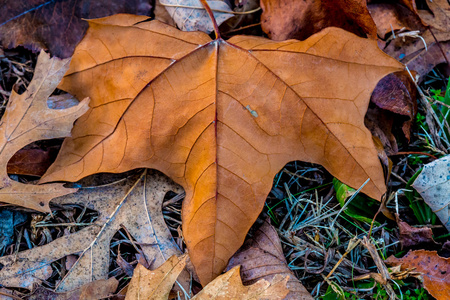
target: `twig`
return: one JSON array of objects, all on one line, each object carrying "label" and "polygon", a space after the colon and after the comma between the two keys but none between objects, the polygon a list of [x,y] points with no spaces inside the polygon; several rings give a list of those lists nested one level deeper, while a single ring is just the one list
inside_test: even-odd
[{"label": "twig", "polygon": [[10,294],[0,291],[0,295],[1,295],[12,298],[18,300],[23,300],[23,299],[12,294]]},{"label": "twig", "polygon": [[352,238],[349,243],[345,253],[343,254],[339,260],[332,269],[326,277],[326,279],[329,279],[330,277],[334,272],[337,268],[343,261],[348,254],[361,242],[361,240],[354,238]]},{"label": "twig", "polygon": [[[238,15],[245,15],[254,13],[262,9],[259,7],[257,8],[252,10],[241,12],[230,11],[217,9],[212,9],[211,7],[211,11]],[[163,6],[169,7],[184,8],[192,9],[205,10],[205,8],[203,7],[199,7],[186,5],[170,4],[166,4],[161,2],[159,3]]]},{"label": "twig", "polygon": [[431,31],[431,27],[428,28],[433,37],[439,48],[444,58],[448,65],[449,64],[450,66],[449,59],[447,57],[446,53],[445,52],[440,44],[440,43],[435,36],[432,30]]},{"label": "twig", "polygon": [[389,156],[404,155],[414,155],[412,154],[419,155],[423,155],[428,156],[435,160],[439,159],[435,156],[431,154],[423,152],[411,151],[406,151],[404,152],[398,152],[394,154],[389,155]]},{"label": "twig", "polygon": [[72,222],[74,223],[67,223],[45,224],[38,224],[40,223],[35,224],[35,227],[51,227],[68,226],[87,226],[94,225],[91,223],[78,223]]}]

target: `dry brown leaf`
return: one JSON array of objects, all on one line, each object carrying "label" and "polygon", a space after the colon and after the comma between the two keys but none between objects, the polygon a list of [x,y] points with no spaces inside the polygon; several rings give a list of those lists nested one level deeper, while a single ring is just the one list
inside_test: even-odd
[{"label": "dry brown leaf", "polygon": [[113,1],[105,0],[55,0],[51,1],[45,0],[16,0],[14,1],[3,1],[0,13],[0,40],[4,47],[12,48],[21,45],[33,50],[47,49],[54,55],[62,58],[66,58],[71,56],[76,45],[82,38],[88,26],[83,19],[87,19],[103,17],[119,13],[132,13],[145,15],[149,15],[152,8],[148,0],[117,0]]},{"label": "dry brown leaf", "polygon": [[297,160],[319,163],[344,183],[357,188],[370,177],[370,181],[361,191],[378,200],[385,191],[383,172],[369,130],[363,125],[370,95],[378,80],[387,74],[402,69],[400,64],[379,50],[375,41],[359,38],[338,28],[329,28],[305,41],[274,42],[260,37],[236,36],[228,41],[221,39],[212,41],[205,33],[181,32],[157,21],[145,22],[142,16],[118,15],[109,18],[91,21],[91,28],[78,47],[70,69],[60,87],[79,97],[89,95],[92,100],[90,111],[78,120],[70,138],[65,140],[58,158],[43,178],[43,182],[58,180],[74,181],[96,172],[120,172],[141,167],[158,169],[185,188],[186,196],[183,205],[183,232],[192,261],[203,284],[208,283],[226,267],[228,260],[243,243],[246,233],[261,211],[275,175],[288,161]]},{"label": "dry brown leaf", "polygon": [[[449,40],[445,41],[446,42],[433,43],[429,45],[427,50],[423,49],[418,54],[413,56],[409,58],[407,65],[411,70],[415,70],[420,76],[420,80],[424,79],[426,74],[439,64],[448,64],[447,58],[448,60],[450,57],[450,32],[448,32]],[[445,55],[444,57],[443,52]]]},{"label": "dry brown leaf", "polygon": [[419,15],[424,22],[429,25],[439,30],[444,31],[450,31],[450,3],[446,0],[429,0],[425,2],[430,10],[431,11],[423,10],[419,10]]},{"label": "dry brown leaf", "polygon": [[112,295],[116,290],[119,284],[118,280],[113,277],[110,278],[98,280],[88,283],[74,290],[62,293],[57,293],[51,290],[47,289],[43,287],[39,287],[29,296],[24,299],[28,300],[43,300],[41,299],[50,300],[96,300],[106,298]]},{"label": "dry brown leaf", "polygon": [[162,201],[166,193],[171,190],[181,192],[180,188],[172,183],[164,176],[157,174],[146,175],[145,173],[133,176],[124,181],[104,186],[81,188],[77,193],[54,199],[52,203],[63,204],[77,204],[98,211],[99,215],[97,220],[91,225],[75,233],[61,237],[46,245],[0,258],[0,263],[3,267],[0,273],[0,284],[7,286],[30,288],[43,277],[40,273],[47,268],[51,269],[50,263],[71,254],[76,253],[79,257],[77,261],[58,285],[56,292],[69,291],[95,280],[108,278],[110,259],[110,243],[113,236],[123,225],[140,245],[148,261],[153,262],[152,266],[157,267],[173,254],[181,254],[172,239],[172,235],[166,226],[162,214]]},{"label": "dry brown leaf", "polygon": [[10,160],[7,165],[7,174],[16,174],[34,176],[42,176],[53,162],[55,160],[60,147],[56,147],[54,146],[42,148],[33,143],[18,151],[14,155]]},{"label": "dry brown leaf", "polygon": [[254,283],[260,279],[264,279],[271,283],[277,274],[284,276],[288,274],[289,278],[287,285],[289,292],[284,299],[301,300],[314,299],[288,267],[277,232],[267,219],[251,238],[247,239],[243,246],[230,260],[226,270],[231,269],[237,265],[241,265],[241,275],[243,284],[248,285]]},{"label": "dry brown leaf", "polygon": [[433,233],[431,228],[427,227],[417,228],[411,226],[407,223],[401,220],[398,214],[395,214],[397,223],[399,228],[399,240],[401,244],[402,249],[405,247],[422,246],[426,246],[431,247],[438,244],[434,241],[433,237]]},{"label": "dry brown leaf", "polygon": [[377,29],[367,7],[366,0],[325,0],[321,1],[309,0],[300,1],[296,0],[261,0],[261,7],[263,11],[261,18],[261,25],[264,32],[273,40],[284,40],[293,38],[303,40],[327,27],[339,27],[363,37],[367,36],[376,39],[377,35]]},{"label": "dry brown leaf", "polygon": [[447,300],[450,293],[450,266],[449,259],[438,256],[436,251],[416,250],[418,251],[410,251],[403,257],[399,259],[392,256],[385,260],[385,262],[391,265],[401,265],[402,270],[407,269],[414,269],[414,271],[422,273],[424,288],[434,297],[438,300]]},{"label": "dry brown leaf", "polygon": [[67,109],[59,110],[49,109],[47,105],[47,99],[59,83],[69,64],[69,59],[63,60],[52,58],[44,52],[40,53],[33,78],[25,93],[19,95],[13,90],[0,124],[0,164],[1,168],[0,201],[34,209],[40,211],[49,211],[49,201],[53,198],[74,192],[77,190],[64,188],[62,184],[56,184],[36,185],[19,183],[9,178],[7,174],[7,163],[16,152],[33,141],[64,137],[69,136],[74,121],[88,109],[88,100],[84,100],[76,106]]},{"label": "dry brown leaf", "polygon": [[420,76],[420,80],[423,80],[426,74],[432,70],[435,66],[441,63],[447,63],[450,59],[450,3],[446,0],[438,0],[434,1],[426,1],[431,11],[423,10],[416,11],[424,24],[429,25],[426,30],[417,27],[413,29],[421,32],[417,35],[408,35],[408,33],[403,37],[397,36],[394,40],[389,42],[383,50],[409,67],[409,69],[417,71]]},{"label": "dry brown leaf", "polygon": [[390,155],[397,153],[398,151],[397,141],[393,133],[397,130],[402,131],[405,140],[409,142],[410,138],[412,123],[417,113],[417,89],[408,72],[407,71],[390,74],[379,81],[371,96],[371,103],[365,117],[365,123],[374,136],[380,139],[387,154]]},{"label": "dry brown leaf", "polygon": [[150,271],[140,264],[135,268],[133,276],[127,290],[126,296],[125,300],[144,299],[152,299],[157,300],[164,299],[168,299],[169,294],[177,278],[184,268],[186,264],[187,254],[179,258],[175,255],[170,257],[167,261],[158,268],[154,270]]},{"label": "dry brown leaf", "polygon": [[393,1],[389,1],[388,3],[374,3],[368,4],[368,8],[377,28],[377,33],[380,38],[385,40],[386,36],[393,32],[403,29],[408,31],[413,30],[423,30],[424,27],[420,19],[417,14],[412,11],[407,7]]},{"label": "dry brown leaf", "polygon": [[154,16],[155,14],[155,20],[157,20],[167,24],[175,27],[177,26],[175,22],[169,14],[163,5],[161,5],[160,0],[156,0],[155,3]]},{"label": "dry brown leaf", "polygon": [[[58,139],[56,140],[51,140],[34,142],[24,147],[14,154],[8,162],[7,169],[7,174],[16,174],[33,176],[37,176],[41,177],[55,160],[61,146],[62,140]],[[78,105],[79,101],[69,94],[61,94],[59,95],[52,95],[47,100],[47,106],[51,109],[66,109]]]},{"label": "dry brown leaf", "polygon": [[[271,283],[263,279],[249,286],[243,286],[239,273],[239,267],[236,267],[220,276],[203,288],[192,300],[229,300],[262,299],[284,299],[289,291],[286,287],[288,277],[283,277],[277,274],[273,279]],[[151,271],[139,264],[137,266],[129,286],[125,299],[141,299],[166,300],[175,281],[180,273],[186,265],[186,256],[178,257],[172,255],[165,263],[155,270]]]},{"label": "dry brown leaf", "polygon": [[253,284],[248,286],[244,286],[241,281],[240,275],[240,267],[237,266],[217,278],[201,290],[196,296],[191,299],[196,300],[207,300],[211,299],[218,300],[237,300],[264,299],[279,300],[284,299],[289,292],[286,286],[289,277],[284,277],[280,275],[275,276],[270,283],[266,280],[262,279]]}]

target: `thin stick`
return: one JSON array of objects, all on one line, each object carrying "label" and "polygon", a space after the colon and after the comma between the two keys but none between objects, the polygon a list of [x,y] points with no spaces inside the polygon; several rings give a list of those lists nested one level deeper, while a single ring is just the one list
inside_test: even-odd
[{"label": "thin stick", "polygon": [[12,298],[18,300],[23,300],[23,299],[12,294],[10,294],[3,292],[0,291],[0,295],[1,295]]},{"label": "thin stick", "polygon": [[431,31],[431,27],[428,28],[428,29],[432,35],[440,50],[444,58],[448,65],[450,65],[450,63],[445,52],[442,47],[440,43],[437,39],[432,30]]},{"label": "thin stick", "polygon": [[208,14],[213,24],[214,29],[216,37],[216,39],[220,39],[221,38],[217,23],[214,16],[212,11],[209,5],[206,0],[200,0],[200,1],[204,7]]},{"label": "thin stick", "polygon": [[[261,11],[261,7],[259,7],[257,8],[252,10],[240,12],[236,11],[230,11],[218,9],[210,9],[214,12],[226,13],[230,14],[239,15],[245,15],[254,13],[259,11],[260,9]],[[206,9],[203,7],[191,6],[187,5],[171,4],[169,4],[161,3],[162,6],[170,7],[181,8],[196,9],[201,10]]]},{"label": "thin stick", "polygon": [[428,156],[435,160],[438,159],[437,157],[431,154],[423,152],[412,151],[409,151],[405,152],[398,152],[394,154],[389,155],[389,156],[404,155],[423,155]]}]

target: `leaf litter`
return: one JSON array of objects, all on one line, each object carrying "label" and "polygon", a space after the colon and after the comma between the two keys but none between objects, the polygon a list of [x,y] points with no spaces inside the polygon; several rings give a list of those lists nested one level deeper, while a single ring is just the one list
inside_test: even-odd
[{"label": "leaf litter", "polygon": [[56,288],[57,292],[73,290],[94,280],[107,279],[110,261],[110,241],[114,234],[123,226],[130,232],[142,250],[146,259],[152,267],[156,267],[163,263],[169,256],[180,253],[163,219],[162,210],[162,201],[166,193],[172,190],[179,191],[178,187],[169,182],[164,176],[157,174],[147,175],[146,171],[139,176],[102,187],[98,186],[94,188],[82,188],[76,193],[52,200],[54,204],[78,204],[99,212],[97,220],[91,225],[77,232],[62,237],[46,245],[21,252],[15,255],[1,257],[0,262],[3,266],[0,278],[0,283],[4,286],[11,286],[31,288],[33,283],[41,281],[35,274],[43,268],[47,268],[50,263],[71,254],[75,254],[79,257],[67,274],[58,284]]},{"label": "leaf litter", "polygon": [[[318,166],[311,166],[307,164],[302,164],[294,163],[295,169],[286,169],[281,177],[287,177],[287,183],[288,181],[291,190],[300,180],[302,183],[302,187],[301,185],[300,190],[307,191],[302,193],[302,196],[313,197],[309,199],[315,199],[316,195],[313,194],[321,191],[319,194],[323,196],[326,200],[328,194],[324,188],[313,189],[311,195],[307,187],[312,187],[320,185],[321,180],[316,180],[321,178],[321,173],[325,171]],[[411,171],[408,170],[408,162],[411,162],[411,158],[417,157],[417,155],[409,155],[404,158],[401,158],[394,160],[394,167],[393,172],[401,178],[400,176],[407,176],[403,178],[409,178],[407,174]],[[319,236],[319,243],[323,243],[321,239],[327,236],[326,230],[325,232],[324,229],[320,227],[316,228],[316,229],[311,231],[312,234],[302,235],[302,238],[312,242],[312,244],[317,245],[317,240]],[[283,214],[280,214],[282,210],[280,212],[279,206],[274,210],[268,210],[268,212],[274,214],[273,216],[280,218],[279,221],[281,221],[286,214],[287,218],[284,222],[285,223],[289,220],[295,219],[295,217],[291,216],[291,209],[287,202],[286,203],[286,207],[287,211]],[[439,140],[433,138],[436,137],[442,136],[441,137],[445,138],[445,134],[443,137],[439,132],[435,136],[433,131],[430,136],[432,136],[426,141],[431,143],[432,151],[445,151],[445,149],[439,144]],[[339,265],[336,272],[331,275],[331,281],[328,281],[331,287],[338,289],[341,288],[334,285],[336,278],[333,277],[340,274],[340,271],[345,264],[347,258],[344,258],[341,263],[334,261]],[[283,199],[283,194],[286,195],[283,191],[285,188],[281,180],[281,188],[276,186],[274,187],[272,195],[276,198],[275,204],[280,202],[280,199]],[[425,138],[427,133],[423,134],[416,135],[416,132],[413,132],[414,135],[412,139],[412,147],[417,149],[420,144],[425,142],[424,136]],[[385,243],[387,242],[386,235],[387,231],[384,231],[382,226],[381,230],[376,227],[371,233],[379,238],[375,239],[380,246],[380,239],[384,239]],[[356,250],[359,248],[357,247],[353,250],[346,256],[352,260],[360,258],[361,257]],[[313,286],[310,285],[311,279],[318,275],[315,275],[309,272],[309,275],[303,279],[309,289],[311,290]],[[402,213],[405,209],[402,205],[404,199],[401,192],[398,195],[398,207]],[[391,179],[390,186],[398,188],[402,183],[396,180],[394,175],[394,180]],[[336,219],[340,220],[334,225],[336,226],[341,225],[338,223],[345,222],[341,224],[348,224],[340,216]],[[390,246],[390,249],[399,247],[395,243],[395,239],[392,235],[391,238],[394,238],[394,245]],[[346,231],[341,231],[341,239],[348,233]],[[422,104],[419,108],[422,115],[424,106],[422,101]],[[346,284],[341,280],[339,285],[345,288]],[[336,202],[332,201],[325,205],[325,207]],[[283,202],[283,206],[285,201],[289,202],[292,200],[286,199],[285,198]],[[421,159],[425,161],[427,160],[425,156],[422,156]],[[303,272],[300,274],[298,274],[300,278],[303,278]],[[292,195],[296,193],[293,192],[298,189],[296,188],[292,190]],[[275,178],[275,182],[280,182],[279,179]],[[320,205],[321,201],[314,201]],[[403,145],[400,145],[400,149],[401,148],[405,149]],[[296,216],[301,218],[300,219],[304,216],[300,215]],[[308,180],[302,180],[302,178],[308,178]],[[312,177],[307,175],[304,174],[314,175]],[[297,235],[299,236],[302,234],[298,232]],[[354,292],[358,293],[357,289],[356,288]],[[389,198],[391,198],[394,194],[391,194]],[[339,277],[337,277],[337,282],[339,282]],[[395,201],[397,196],[395,192]],[[390,206],[391,210],[393,208],[391,204]],[[431,120],[427,119],[427,123]],[[307,215],[306,211],[303,215]],[[344,226],[347,230],[348,226]],[[317,230],[319,230],[319,234],[317,234]],[[297,260],[301,260],[300,256]],[[326,234],[323,237],[322,233]],[[327,237],[323,240],[326,241]],[[328,246],[323,247],[326,249]],[[272,201],[267,203],[273,203]],[[294,207],[293,207],[295,212],[295,205]],[[329,219],[332,221],[335,219]],[[311,224],[317,224],[316,222]],[[305,228],[304,226],[299,228]],[[315,291],[319,291],[316,288]],[[429,111],[425,110],[427,113]],[[288,176],[287,174],[292,174]],[[316,183],[312,185],[311,183]],[[362,290],[360,292],[364,293]],[[419,137],[419,140],[416,138]],[[405,166],[407,167],[405,170]],[[352,252],[356,251],[356,253]],[[272,196],[268,197],[271,198]],[[327,228],[326,226],[323,227]],[[364,261],[364,255],[363,258]],[[323,287],[322,290],[323,293]]]}]

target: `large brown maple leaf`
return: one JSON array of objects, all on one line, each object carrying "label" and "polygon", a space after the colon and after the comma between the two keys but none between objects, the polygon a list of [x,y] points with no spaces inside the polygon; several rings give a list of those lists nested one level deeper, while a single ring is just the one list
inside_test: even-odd
[{"label": "large brown maple leaf", "polygon": [[145,22],[146,16],[117,15],[112,17],[90,21],[90,30],[77,48],[70,67],[59,87],[81,98],[89,96],[91,109],[75,123],[71,138],[66,139],[58,158],[43,178],[43,182],[59,180],[75,181],[96,172],[120,172],[141,167],[159,169],[185,188],[187,194],[183,204],[183,232],[190,256],[203,285],[209,282],[225,268],[228,260],[242,244],[248,230],[261,211],[275,175],[288,161],[299,160],[322,164],[328,171],[345,183],[356,188],[371,178],[362,191],[378,200],[385,191],[383,173],[369,132],[363,124],[371,92],[379,79],[391,72],[401,70],[401,64],[380,51],[376,43],[335,28],[329,28],[303,42],[295,41],[275,42],[260,37],[236,36],[227,41],[220,38],[212,40],[205,33],[180,31],[157,21]]}]

